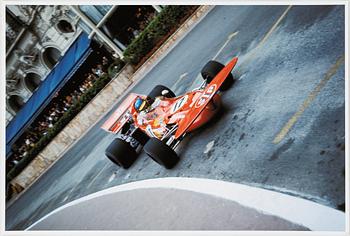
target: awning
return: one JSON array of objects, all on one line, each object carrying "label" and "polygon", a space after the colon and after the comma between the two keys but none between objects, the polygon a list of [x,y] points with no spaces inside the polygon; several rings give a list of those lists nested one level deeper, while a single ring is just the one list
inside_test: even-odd
[{"label": "awning", "polygon": [[86,33],[82,33],[75,41],[56,65],[22,108],[10,122],[6,128],[6,156],[11,152],[11,146],[16,140],[34,120],[48,104],[57,91],[70,79],[92,51],[91,45],[90,44],[91,42]]}]

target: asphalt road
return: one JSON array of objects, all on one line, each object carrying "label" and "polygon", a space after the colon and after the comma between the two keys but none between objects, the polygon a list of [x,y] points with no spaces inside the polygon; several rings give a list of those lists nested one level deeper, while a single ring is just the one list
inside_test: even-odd
[{"label": "asphalt road", "polygon": [[127,170],[122,169],[110,162],[104,155],[104,150],[115,137],[102,131],[99,127],[108,116],[104,118],[94,127],[68,152],[6,211],[6,230],[22,230],[56,208],[85,195],[113,186],[144,179],[172,176],[197,177],[223,180],[271,189],[308,199],[339,209],[345,201],[345,116],[344,45],[344,8],[340,6],[295,6],[287,9],[287,6],[217,6],[134,88],[133,92],[144,93],[157,84],[165,84],[180,94],[198,82],[198,73],[205,63],[217,55],[216,59],[226,64],[234,55],[240,58],[234,74],[237,79],[233,87],[223,94],[224,111],[214,121],[186,138],[177,151],[182,159],[173,170],[164,169],[142,153],[132,167]]}]

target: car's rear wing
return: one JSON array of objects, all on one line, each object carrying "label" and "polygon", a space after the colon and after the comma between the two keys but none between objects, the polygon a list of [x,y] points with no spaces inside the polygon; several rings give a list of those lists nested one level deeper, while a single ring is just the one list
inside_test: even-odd
[{"label": "car's rear wing", "polygon": [[177,132],[176,130],[175,137],[176,139],[182,136],[197,118],[206,106],[207,105],[223,83],[236,64],[239,58],[235,57],[214,77],[214,78],[206,87],[202,93],[202,94],[196,101],[193,108],[192,109],[186,117],[185,117],[179,122]]},{"label": "car's rear wing", "polygon": [[114,133],[118,133],[123,126],[127,121],[128,120],[126,114],[130,107],[131,108],[133,102],[137,96],[143,96],[133,93],[132,93],[128,95],[128,96],[118,107],[114,112],[104,123],[101,127],[103,129],[107,131],[108,132]]}]

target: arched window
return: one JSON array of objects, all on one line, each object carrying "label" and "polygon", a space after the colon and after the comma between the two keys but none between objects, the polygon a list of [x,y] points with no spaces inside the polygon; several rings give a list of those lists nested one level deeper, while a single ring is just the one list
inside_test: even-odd
[{"label": "arched window", "polygon": [[58,61],[61,55],[60,51],[57,49],[53,47],[47,47],[43,53],[43,58],[44,62],[49,69],[52,69],[54,66]]},{"label": "arched window", "polygon": [[25,77],[24,79],[25,83],[25,84],[30,91],[33,92],[34,92],[37,87],[38,87],[41,82],[41,78],[38,74],[34,73],[28,73]]},{"label": "arched window", "polygon": [[58,30],[62,32],[63,33],[70,33],[74,32],[74,29],[71,23],[65,20],[60,20],[57,24],[57,26]]},{"label": "arched window", "polygon": [[10,108],[17,113],[22,107],[24,104],[24,102],[23,98],[17,95],[12,95],[9,99],[8,103],[9,103]]}]

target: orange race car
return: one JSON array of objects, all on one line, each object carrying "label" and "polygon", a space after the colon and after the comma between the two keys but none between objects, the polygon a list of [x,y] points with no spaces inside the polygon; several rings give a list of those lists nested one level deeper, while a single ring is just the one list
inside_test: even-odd
[{"label": "orange race car", "polygon": [[118,134],[117,138],[109,145],[105,152],[106,156],[116,164],[124,168],[128,168],[133,164],[142,148],[154,160],[161,165],[169,169],[173,167],[179,160],[178,154],[174,151],[186,134],[198,128],[207,122],[217,113],[221,106],[221,102],[219,91],[223,91],[229,88],[233,82],[233,77],[231,73],[239,58],[235,57],[225,66],[215,61],[209,61],[202,69],[201,74],[203,78],[203,82],[200,87],[181,96],[177,96],[168,88],[159,84],[146,96],[132,93],[125,99],[111,116],[101,127],[107,131]]}]

